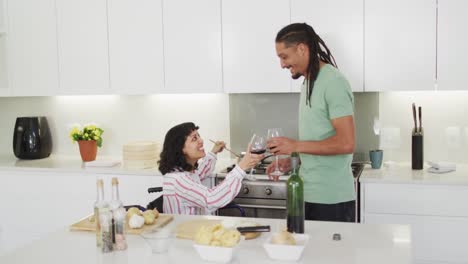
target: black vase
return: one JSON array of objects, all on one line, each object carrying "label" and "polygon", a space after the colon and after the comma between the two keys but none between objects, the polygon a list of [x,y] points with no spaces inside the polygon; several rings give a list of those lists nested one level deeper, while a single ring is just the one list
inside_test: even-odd
[{"label": "black vase", "polygon": [[17,117],[15,124],[13,140],[13,150],[16,157],[20,159],[39,159],[48,157],[51,153],[52,147],[52,143],[50,131],[46,117]]}]

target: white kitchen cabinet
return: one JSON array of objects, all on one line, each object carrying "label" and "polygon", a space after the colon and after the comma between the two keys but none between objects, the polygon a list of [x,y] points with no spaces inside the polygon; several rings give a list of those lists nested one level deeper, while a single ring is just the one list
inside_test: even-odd
[{"label": "white kitchen cabinet", "polygon": [[288,0],[278,0],[274,1],[266,0],[258,0],[254,1],[244,0],[222,0],[223,77],[223,81],[224,91],[228,93],[257,93],[280,92],[291,92],[291,79],[289,71],[281,68],[279,59],[276,54],[275,45],[275,38],[279,30],[290,23],[290,6]]},{"label": "white kitchen cabinet", "polygon": [[[361,182],[361,222],[365,224],[409,224],[412,230],[413,254],[418,263],[464,263],[468,258],[468,252],[465,245],[468,244],[468,207],[465,202],[468,198],[468,186],[461,185],[418,184]],[[395,243],[406,243],[399,238],[394,237]]]},{"label": "white kitchen cabinet", "polygon": [[163,0],[164,19],[163,23],[164,27],[164,50],[165,80],[164,93],[218,93],[223,91],[222,84],[221,21],[221,0],[201,0],[197,1],[187,0]]},{"label": "white kitchen cabinet", "polygon": [[4,34],[6,31],[6,24],[7,24],[5,20],[6,18],[6,9],[7,5],[6,4],[6,0],[0,0],[0,35]]},{"label": "white kitchen cabinet", "polygon": [[[107,16],[107,0],[56,0],[58,45],[59,71],[59,78],[60,88],[59,95],[111,94],[109,82],[109,62],[108,39]],[[121,35],[122,39],[129,37]]]},{"label": "white kitchen cabinet", "polygon": [[7,30],[6,15],[6,0],[0,0],[0,96],[8,96],[10,91],[8,82],[7,61],[7,38],[6,34]]},{"label": "white kitchen cabinet", "polygon": [[0,186],[0,216],[3,232],[3,241],[8,241],[4,246],[4,251],[8,251],[12,249],[25,244],[46,234],[68,225],[92,212],[92,205],[95,198],[95,179],[81,174],[71,175],[64,175],[59,173],[29,172],[21,173],[17,172],[3,171],[0,174],[0,178],[2,182]]},{"label": "white kitchen cabinet", "polygon": [[[7,37],[8,43],[7,64],[9,84],[12,96],[39,96],[56,95],[59,86],[58,77],[57,36],[55,14],[55,0],[36,1],[32,0],[8,0],[8,34],[0,35],[0,41]],[[1,52],[5,55],[5,47],[3,42],[1,42]],[[2,67],[0,77],[5,73],[6,69]],[[2,55],[2,63],[4,58]]]},{"label": "white kitchen cabinet", "polygon": [[[364,4],[364,0],[334,0],[330,1],[308,0],[291,0],[291,23],[306,23],[313,27],[315,31],[322,39],[330,50],[335,59],[339,69],[347,78],[353,91],[359,92],[363,92],[364,64],[364,16],[363,12]],[[302,79],[293,82],[292,91],[299,91],[302,83]]]},{"label": "white kitchen cabinet", "polygon": [[120,197],[125,205],[138,205],[145,206],[156,196],[147,193],[147,188],[162,186],[162,177],[158,176],[136,175],[120,175],[88,173],[84,172],[78,173],[50,172],[32,170],[27,172],[7,171],[0,171],[0,218],[1,239],[9,243],[3,243],[0,250],[5,252],[43,237],[47,234],[67,227],[93,212],[93,205],[96,198],[96,179],[100,178],[104,179],[105,197],[108,201],[111,197],[111,178],[116,176],[119,180]]},{"label": "white kitchen cabinet", "polygon": [[110,81],[112,93],[121,94],[148,94],[160,92],[164,85],[163,52],[162,5],[161,0],[144,0],[136,2],[129,0],[113,0],[108,2],[109,51],[110,75]]},{"label": "white kitchen cabinet", "polygon": [[468,45],[468,18],[466,15],[468,8],[468,1],[464,0],[438,0],[438,28],[437,71],[437,77],[438,89],[443,90],[468,90],[468,75],[466,70],[468,67],[468,52],[466,48]]},{"label": "white kitchen cabinet", "polygon": [[436,52],[436,0],[396,0],[392,1],[382,0],[366,1],[364,6],[365,26],[364,32],[365,39],[364,43],[365,49],[364,69],[365,75],[364,81],[365,85],[364,90],[369,91],[423,90],[433,90],[435,86]]},{"label": "white kitchen cabinet", "polygon": [[10,94],[8,79],[7,62],[6,41],[7,43],[5,34],[0,33],[0,97],[7,96],[11,95]]}]

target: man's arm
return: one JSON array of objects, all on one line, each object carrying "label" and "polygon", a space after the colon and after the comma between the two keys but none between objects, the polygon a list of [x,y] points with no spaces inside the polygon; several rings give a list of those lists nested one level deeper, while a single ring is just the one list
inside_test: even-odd
[{"label": "man's arm", "polygon": [[332,119],[331,123],[337,134],[326,139],[319,141],[295,141],[295,140],[283,137],[271,139],[268,144],[269,150],[275,154],[290,154],[295,152],[318,155],[329,155],[350,154],[354,152],[355,146],[355,133],[354,120],[352,115]]},{"label": "man's arm", "polygon": [[353,116],[346,116],[331,120],[332,126],[335,128],[336,134],[324,140],[318,141],[297,141],[296,152],[318,155],[328,155],[349,154],[353,154],[355,147],[355,132],[354,121]]}]

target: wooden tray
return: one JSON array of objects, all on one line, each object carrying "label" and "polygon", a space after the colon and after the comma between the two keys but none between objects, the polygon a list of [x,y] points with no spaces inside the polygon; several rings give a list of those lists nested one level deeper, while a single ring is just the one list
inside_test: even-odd
[{"label": "wooden tray", "polygon": [[[159,214],[158,218],[156,219],[154,224],[150,225],[144,225],[142,228],[138,229],[133,229],[128,226],[128,222],[126,225],[126,233],[129,234],[135,234],[137,235],[143,233],[141,232],[149,231],[151,230],[160,228],[166,225],[173,220],[173,215],[163,214]],[[70,226],[70,231],[84,231],[95,232],[95,221],[91,222],[90,219],[92,215],[90,215],[86,217],[75,223]]]},{"label": "wooden tray", "polygon": [[[201,226],[210,225],[221,224],[222,220],[208,220],[204,219],[206,220],[194,220],[181,223],[177,225],[176,230],[176,237],[182,239],[186,239],[193,240],[194,237],[197,231]],[[246,240],[253,239],[257,237],[262,233],[258,232],[248,232],[242,234],[245,238]]]}]

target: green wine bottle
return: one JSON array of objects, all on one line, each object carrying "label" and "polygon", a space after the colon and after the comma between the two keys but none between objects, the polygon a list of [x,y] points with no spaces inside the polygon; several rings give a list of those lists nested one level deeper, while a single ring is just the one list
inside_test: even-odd
[{"label": "green wine bottle", "polygon": [[287,228],[288,232],[295,233],[304,233],[304,202],[303,179],[299,175],[299,158],[298,153],[294,152],[291,155],[291,164],[292,172],[287,182]]}]

